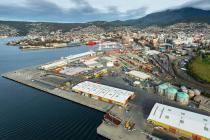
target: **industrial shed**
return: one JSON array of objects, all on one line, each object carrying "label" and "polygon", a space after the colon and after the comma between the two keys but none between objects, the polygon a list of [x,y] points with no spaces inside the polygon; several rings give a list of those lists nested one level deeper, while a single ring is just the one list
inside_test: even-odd
[{"label": "industrial shed", "polygon": [[129,99],[133,96],[134,96],[134,92],[129,91],[121,89],[108,86],[91,82],[89,81],[85,81],[83,82],[78,84],[72,88],[73,91],[85,94],[87,96],[89,96],[95,99],[101,100],[107,102],[117,104],[121,106],[126,106],[128,102]]},{"label": "industrial shed", "polygon": [[59,72],[62,74],[69,75],[71,76],[76,75],[82,72],[84,72],[90,70],[89,68],[77,67],[69,67],[71,68],[67,67],[63,67],[65,68]]},{"label": "industrial shed", "polygon": [[160,52],[155,50],[149,50],[144,53],[147,55],[156,55],[160,54]]},{"label": "industrial shed", "polygon": [[60,60],[50,63],[40,66],[39,69],[48,70],[50,70],[58,67],[62,67],[66,66],[69,62],[71,62],[82,59],[83,58],[85,58],[96,55],[97,54],[93,51],[88,51],[90,52],[79,53],[81,54],[71,55],[60,59]]},{"label": "industrial shed", "polygon": [[135,79],[142,80],[143,81],[151,78],[151,76],[143,72],[139,71],[131,70],[133,71],[128,72],[127,74],[130,76],[134,77]]},{"label": "industrial shed", "polygon": [[210,117],[196,113],[177,108],[161,104],[157,103],[156,103],[152,109],[152,110],[148,118],[147,117],[147,121],[157,126],[158,126],[162,127],[171,132],[178,135],[193,139],[194,140],[209,140],[210,138]]},{"label": "industrial shed", "polygon": [[75,55],[71,55],[64,58],[64,59],[71,60],[77,60],[81,58],[91,56],[96,55],[96,52],[92,51],[87,51],[89,52],[80,53]]},{"label": "industrial shed", "polygon": [[67,63],[65,60],[59,60],[52,63],[50,63],[40,66],[39,68],[43,70],[50,70],[58,67],[62,67],[68,64]]}]

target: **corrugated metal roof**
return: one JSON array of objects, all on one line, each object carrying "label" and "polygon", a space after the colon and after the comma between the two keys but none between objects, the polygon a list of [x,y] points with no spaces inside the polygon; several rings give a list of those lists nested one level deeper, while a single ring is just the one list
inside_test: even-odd
[{"label": "corrugated metal roof", "polygon": [[55,61],[52,63],[45,64],[40,67],[42,69],[47,69],[45,70],[50,69],[56,67],[60,65],[67,65],[67,62],[64,60],[57,60],[59,61]]},{"label": "corrugated metal roof", "polygon": [[129,91],[113,87],[112,87],[105,85],[94,83],[89,81],[85,81],[83,82],[78,84],[71,89],[76,90],[78,90],[82,92],[88,93],[94,95],[108,99],[118,102],[119,102],[124,104],[129,97],[135,94],[134,93],[134,92]]},{"label": "corrugated metal roof", "polygon": [[149,50],[144,53],[147,55],[155,55],[161,53],[159,51],[153,50]]},{"label": "corrugated metal roof", "polygon": [[41,66],[40,68],[43,69],[48,69],[53,68],[59,65],[66,65],[68,61],[66,60],[69,60],[78,59],[85,56],[92,55],[96,54],[96,52],[92,51],[87,51],[89,52],[80,53],[75,55],[71,55],[66,57],[65,56],[63,60],[63,58],[59,60],[55,61],[51,63],[47,63],[47,64]]},{"label": "corrugated metal roof", "polygon": [[143,72],[139,71],[131,70],[133,71],[128,72],[128,74],[139,78],[144,80],[147,79],[151,78],[151,76]]},{"label": "corrugated metal roof", "polygon": [[196,113],[173,107],[157,103],[156,103],[153,108],[147,120],[152,120],[174,127],[178,129],[184,130],[192,133],[195,134],[202,136],[206,138],[210,138],[210,117]]},{"label": "corrugated metal roof", "polygon": [[97,53],[93,51],[87,51],[89,52],[79,53],[81,54],[71,55],[64,58],[69,60],[78,58],[83,57],[89,55],[93,55]]},{"label": "corrugated metal roof", "polygon": [[77,67],[72,67],[68,68],[70,67],[65,67],[64,70],[61,70],[60,73],[68,75],[74,75],[79,73],[82,72],[90,70],[89,68]]}]

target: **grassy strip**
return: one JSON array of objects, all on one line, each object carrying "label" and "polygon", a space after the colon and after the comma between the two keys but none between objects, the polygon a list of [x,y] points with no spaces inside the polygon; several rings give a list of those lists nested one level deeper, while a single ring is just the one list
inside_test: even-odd
[{"label": "grassy strip", "polygon": [[202,59],[200,56],[198,56],[193,60],[192,60],[188,66],[189,71],[190,75],[191,75],[197,79],[201,80],[205,82],[210,83],[210,55],[208,56],[207,57]]}]

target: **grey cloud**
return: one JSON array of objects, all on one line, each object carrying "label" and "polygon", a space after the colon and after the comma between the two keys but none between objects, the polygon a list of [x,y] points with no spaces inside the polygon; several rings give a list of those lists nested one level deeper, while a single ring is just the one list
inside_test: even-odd
[{"label": "grey cloud", "polygon": [[118,12],[118,10],[116,6],[110,6],[109,8],[108,6],[108,11],[112,13]]},{"label": "grey cloud", "polygon": [[141,17],[145,15],[146,13],[147,7],[143,7],[136,9],[127,11],[126,14],[127,14],[126,18],[130,18],[129,17],[133,19]]},{"label": "grey cloud", "polygon": [[[83,22],[101,20],[105,20],[109,21],[116,20],[123,20],[139,18],[145,15],[147,10],[147,7],[141,7],[137,9],[129,10],[126,12],[120,12],[117,7],[113,6],[109,7],[107,13],[103,12],[100,10],[96,8],[91,6],[86,0],[71,0],[69,1],[73,3],[72,4],[76,5],[76,8],[72,8],[68,10],[64,10],[59,7],[55,4],[45,0],[27,0],[26,2],[27,7],[23,7],[15,5],[0,5],[0,19],[11,20],[20,20],[41,21],[63,22]],[[187,7],[192,7],[206,9],[210,9],[210,0],[191,0],[190,2],[186,2],[186,3],[178,7],[174,7],[173,9]]]},{"label": "grey cloud", "polygon": [[141,17],[145,15],[146,8],[145,7],[133,10],[130,10],[124,13],[119,12],[119,10],[115,7],[110,7],[108,13],[104,13],[102,12],[98,9],[91,6],[87,1],[83,0],[70,0],[77,6],[76,8],[72,8],[66,11],[63,10],[55,4],[44,0],[28,0],[26,4],[27,4],[27,7],[23,7],[12,5],[11,5],[6,6],[0,5],[0,19],[21,20],[45,21],[60,22],[82,22],[100,20],[109,20],[107,21],[116,20],[125,20],[127,19]]},{"label": "grey cloud", "polygon": [[210,10],[210,0],[192,0],[188,2],[187,2],[180,6],[180,8],[187,7],[199,8],[205,10]]},{"label": "grey cloud", "polygon": [[41,19],[44,17],[50,16],[49,17],[49,18],[53,18],[55,13],[58,14],[62,14],[62,12],[55,4],[40,0],[35,1],[31,0],[28,0],[26,4],[27,4],[27,7],[22,7],[13,5],[7,6],[6,5],[2,6],[0,4],[0,16],[1,18],[5,18],[10,19],[8,18],[14,19],[18,19],[23,20],[25,19],[30,20],[34,20]]}]

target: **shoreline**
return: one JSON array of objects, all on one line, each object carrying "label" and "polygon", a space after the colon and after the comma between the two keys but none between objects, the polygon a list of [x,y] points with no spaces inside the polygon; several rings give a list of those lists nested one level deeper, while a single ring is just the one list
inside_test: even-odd
[{"label": "shoreline", "polygon": [[[16,82],[30,87],[35,89],[43,91],[43,93],[48,94],[62,98],[66,100],[74,102],[80,105],[94,109],[103,113],[107,113],[110,112],[122,118],[126,119],[126,117],[124,113],[120,114],[118,113],[124,111],[123,107],[118,107],[117,105],[92,99],[74,92],[65,90],[44,82],[37,79],[37,77],[39,77],[43,75],[41,71],[36,68],[39,66],[33,66],[31,67],[25,68],[1,74],[2,77]],[[125,140],[128,138],[130,138],[134,140],[138,140],[140,137],[142,140],[146,140],[146,136],[144,134],[140,133],[136,133],[136,131],[132,132],[127,132],[124,127],[124,122],[119,126],[117,128],[112,126],[107,126],[102,120],[102,122],[97,128],[97,133],[102,136],[106,138],[109,138],[115,140]],[[143,114],[141,113],[139,117],[142,118],[140,119],[138,118],[138,114],[137,112],[135,116],[137,124],[141,124]],[[143,131],[142,129],[142,125],[138,125],[136,126],[139,131]],[[114,135],[111,131],[115,131]],[[133,106],[131,103],[129,106]],[[133,114],[136,110],[133,112],[132,110]]]},{"label": "shoreline", "polygon": [[[25,79],[21,76],[24,76],[24,74],[17,77],[15,76],[18,76],[14,73],[16,73],[20,70],[12,72],[5,73],[1,75],[2,77],[13,81],[30,87],[36,89],[37,89],[44,92],[45,93],[49,94],[65,99],[79,104],[84,106],[92,108],[101,112],[106,113],[112,106],[112,104],[107,104],[109,103],[102,102],[95,100],[93,100],[81,95],[77,95],[77,93],[71,92],[57,88],[51,89],[49,89],[43,86],[43,87],[40,85],[33,84],[33,82],[25,81],[23,79]],[[98,103],[104,107],[104,108],[101,107],[97,105],[92,104],[90,104],[94,102]],[[81,98],[82,98],[82,100],[78,99]],[[21,77],[22,79],[21,81]]]},{"label": "shoreline", "polygon": [[7,43],[6,45],[8,46],[12,46],[17,47],[21,50],[35,50],[50,49],[55,49],[73,47],[80,47],[84,45],[82,43],[78,45],[68,44],[62,45],[61,43],[61,46],[48,46],[50,47],[42,46],[20,46],[16,44],[17,45],[12,45]]}]

